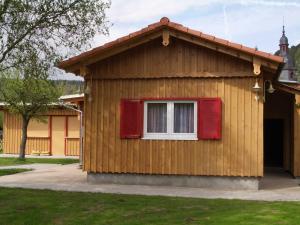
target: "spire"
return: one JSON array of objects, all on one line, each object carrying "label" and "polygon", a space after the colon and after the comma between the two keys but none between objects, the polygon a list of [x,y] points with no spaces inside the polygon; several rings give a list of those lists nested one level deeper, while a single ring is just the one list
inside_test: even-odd
[{"label": "spire", "polygon": [[287,55],[288,51],[288,39],[285,34],[285,30],[284,17],[283,19],[282,34],[282,35],[279,42],[280,50],[280,55],[283,56]]},{"label": "spire", "polygon": [[285,20],[284,22],[284,15],[283,18],[283,25],[282,36],[285,36],[285,22],[284,24]]},{"label": "spire", "polygon": [[295,72],[295,70],[292,59],[291,58],[289,55],[289,50],[288,45],[289,47],[288,39],[285,34],[285,27],[284,18],[283,16],[282,35],[279,42],[280,50],[280,51],[279,55],[283,57],[284,59],[285,64],[282,70],[280,75],[279,80],[284,81],[296,81]]}]

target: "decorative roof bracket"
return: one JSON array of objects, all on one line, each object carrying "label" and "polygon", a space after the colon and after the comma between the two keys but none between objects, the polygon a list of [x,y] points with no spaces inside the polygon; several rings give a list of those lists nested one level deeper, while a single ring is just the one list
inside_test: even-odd
[{"label": "decorative roof bracket", "polygon": [[253,59],[253,72],[256,76],[260,75],[261,71],[261,60],[255,57]]},{"label": "decorative roof bracket", "polygon": [[169,39],[170,41],[170,34],[168,30],[163,30],[162,35],[163,40],[162,43],[164,46],[168,46],[170,42]]},{"label": "decorative roof bracket", "polygon": [[90,70],[86,67],[88,66],[83,65],[81,66],[80,67],[80,75],[84,77],[85,76],[89,74],[90,72]]}]

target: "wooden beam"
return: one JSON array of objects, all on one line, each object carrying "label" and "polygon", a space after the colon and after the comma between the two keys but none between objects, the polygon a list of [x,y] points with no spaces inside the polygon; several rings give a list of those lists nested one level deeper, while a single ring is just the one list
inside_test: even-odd
[{"label": "wooden beam", "polygon": [[[253,78],[257,77],[250,71],[248,72],[242,71],[238,72],[201,72],[184,74],[172,73],[162,74],[158,77],[154,77],[150,74],[151,75],[144,75],[138,78],[141,79],[146,79],[151,78],[155,79],[168,78],[212,78],[216,79],[225,78]],[[137,78],[137,74],[128,74],[126,75],[122,75],[122,77],[113,75],[111,76],[96,76],[92,78],[96,80],[99,79],[111,80],[122,79],[128,79]]]},{"label": "wooden beam", "polygon": [[276,89],[286,92],[293,94],[300,94],[300,90],[296,88],[291,87],[286,85],[283,85],[277,82],[273,84],[275,89]]},{"label": "wooden beam", "polygon": [[163,41],[162,42],[163,46],[168,46],[170,42],[169,43],[170,35],[170,34],[168,30],[163,30],[162,35]]},{"label": "wooden beam", "polygon": [[89,68],[86,67],[88,66],[82,65],[80,67],[80,75],[84,77],[89,74],[90,74],[90,72]]},{"label": "wooden beam", "polygon": [[258,76],[261,72],[261,60],[255,57],[253,59],[253,73]]}]

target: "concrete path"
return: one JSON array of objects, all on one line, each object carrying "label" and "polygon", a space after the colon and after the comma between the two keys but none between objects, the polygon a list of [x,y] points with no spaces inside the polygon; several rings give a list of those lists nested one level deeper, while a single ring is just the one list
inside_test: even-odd
[{"label": "concrete path", "polygon": [[57,164],[53,164],[39,163],[36,163],[32,164],[17,165],[5,166],[0,166],[0,170],[3,169],[12,169],[16,168],[25,169],[31,169],[36,170],[47,169],[51,168],[56,167],[59,165]]},{"label": "concrete path", "polygon": [[78,164],[71,164],[69,165],[56,165],[55,167],[38,169],[33,171],[0,177],[0,186],[5,187],[14,187],[40,189],[60,190],[64,191],[93,192],[111,193],[132,194],[144,195],[177,196],[183,197],[206,198],[213,199],[217,198],[230,199],[259,200],[272,201],[300,201],[300,187],[296,186],[286,188],[271,190],[249,191],[237,191],[215,190],[204,189],[196,188],[176,187],[150,186],[134,185],[98,184],[89,184],[86,180],[86,173],[78,169]]},{"label": "concrete path", "polygon": [[[79,156],[67,156],[63,155],[47,156],[42,156],[30,155],[26,155],[26,158],[53,158],[51,159],[56,158],[64,158],[62,159],[68,158],[75,159],[79,159]],[[16,158],[19,156],[16,154],[0,154],[0,157],[5,157]]]}]

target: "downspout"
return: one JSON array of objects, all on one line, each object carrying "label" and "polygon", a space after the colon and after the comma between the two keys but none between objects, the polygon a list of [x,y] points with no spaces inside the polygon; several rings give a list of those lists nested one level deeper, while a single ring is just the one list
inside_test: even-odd
[{"label": "downspout", "polygon": [[75,108],[70,105],[65,104],[61,101],[60,100],[60,105],[68,109],[78,112],[80,115],[80,146],[79,163],[79,167],[82,168],[83,164],[83,112],[80,110]]}]

